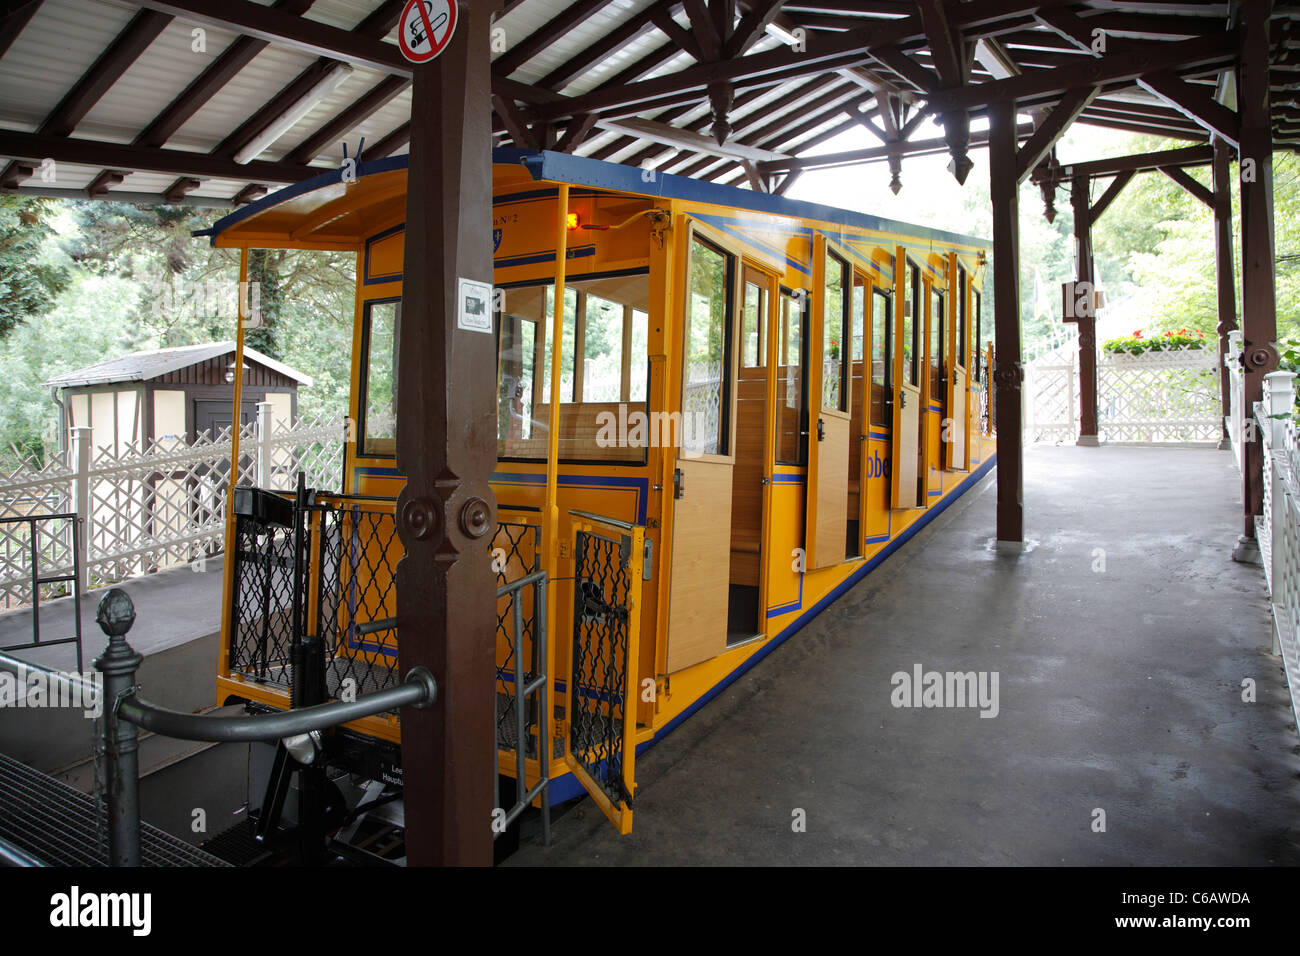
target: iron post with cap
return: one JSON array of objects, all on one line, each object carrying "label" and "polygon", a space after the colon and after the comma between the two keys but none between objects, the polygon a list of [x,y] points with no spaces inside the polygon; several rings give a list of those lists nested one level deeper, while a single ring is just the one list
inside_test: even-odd
[{"label": "iron post with cap", "polygon": [[105,761],[109,840],[109,865],[114,866],[139,866],[138,730],[134,723],[120,718],[118,704],[136,688],[136,672],[143,658],[126,642],[125,636],[135,621],[135,609],[129,596],[122,588],[112,588],[100,600],[95,619],[109,639],[109,644],[93,664],[103,676],[105,709],[103,717],[102,746]]}]

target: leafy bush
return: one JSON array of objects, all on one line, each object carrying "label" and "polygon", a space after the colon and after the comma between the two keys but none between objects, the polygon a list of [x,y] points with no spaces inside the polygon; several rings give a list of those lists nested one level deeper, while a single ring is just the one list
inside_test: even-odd
[{"label": "leafy bush", "polygon": [[1107,353],[1127,353],[1135,355],[1153,351],[1176,350],[1187,348],[1201,349],[1208,347],[1207,344],[1216,344],[1202,332],[1183,328],[1176,332],[1168,331],[1146,337],[1141,330],[1135,331],[1132,335],[1111,339],[1103,343],[1103,351]]}]

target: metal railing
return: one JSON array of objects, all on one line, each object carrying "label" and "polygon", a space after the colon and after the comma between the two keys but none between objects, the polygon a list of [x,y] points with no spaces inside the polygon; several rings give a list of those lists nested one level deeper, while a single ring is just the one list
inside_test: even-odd
[{"label": "metal railing", "polygon": [[[139,696],[135,673],[143,659],[124,639],[135,620],[134,606],[125,591],[113,587],[101,600],[96,618],[110,642],[93,664],[103,676],[104,713],[101,742],[104,759],[110,866],[140,866],[140,815],[138,757],[138,728],[180,739],[215,742],[280,741],[406,706],[424,709],[436,702],[438,687],[433,675],[423,667],[413,668],[400,685],[346,701],[323,703],[279,713],[232,717],[183,713],[154,705]],[[87,693],[96,693],[79,675],[62,673],[0,653],[0,665],[37,670],[65,685]]]},{"label": "metal railing", "polygon": [[302,661],[323,683],[316,697],[348,697],[397,685],[394,574],[400,552],[392,503],[338,495],[320,495],[304,487],[301,472],[298,491],[294,496],[243,486],[235,492],[236,529],[230,557],[234,579],[227,652],[229,671],[256,683],[292,691],[295,684],[295,648],[311,657]]},{"label": "metal railing", "polygon": [[[547,576],[545,570],[538,570],[497,588],[498,604],[503,598],[508,600],[510,625],[507,634],[514,662],[512,678],[513,693],[507,708],[513,719],[513,749],[502,741],[500,721],[498,716],[498,744],[495,749],[495,790],[493,839],[498,837],[539,797],[544,845],[550,845],[550,742],[546,628],[546,596]],[[502,749],[514,750],[517,799],[510,809],[502,808],[500,796],[500,755]],[[527,757],[529,749],[529,699],[535,697],[536,730],[537,780],[532,789],[527,789]],[[526,664],[524,658],[525,635],[524,594],[526,588],[532,592],[532,634],[530,662]],[[503,680],[503,670],[498,666],[498,682]]]},{"label": "metal railing", "polygon": [[[31,598],[32,642],[2,647],[0,651],[23,650],[67,644],[75,644],[78,672],[83,668],[81,603],[82,591],[80,524],[75,514],[58,513],[0,518],[0,535],[7,540],[17,538],[17,532],[9,530],[10,526],[27,525],[27,547],[30,552],[28,574]],[[73,606],[73,636],[42,641],[40,634],[41,587],[59,583],[71,585]],[[64,522],[63,528],[44,532],[49,539],[66,530],[70,535],[70,550],[72,558],[72,573],[41,576],[41,555],[47,551],[40,546],[41,524]]]}]

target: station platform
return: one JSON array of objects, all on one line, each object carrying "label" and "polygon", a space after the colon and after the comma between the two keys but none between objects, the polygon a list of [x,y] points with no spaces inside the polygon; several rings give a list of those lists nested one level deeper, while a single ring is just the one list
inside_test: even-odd
[{"label": "station platform", "polygon": [[[1270,623],[1262,570],[1229,559],[1241,525],[1240,478],[1227,451],[1182,448],[1035,446],[1025,449],[1026,548],[1021,554],[1000,554],[992,545],[996,491],[990,478],[664,741],[638,757],[635,831],[620,837],[588,799],[577,802],[555,820],[551,848],[527,840],[507,865],[1271,865],[1300,863],[1300,748],[1279,659],[1270,653]],[[998,674],[998,714],[985,719],[976,708],[894,707],[895,674],[912,675],[918,664],[925,671]],[[1255,681],[1255,702],[1242,700],[1245,679]]]},{"label": "station platform", "polygon": [[[131,595],[138,616],[127,638],[144,659],[137,676],[149,701],[188,713],[215,706],[216,659],[220,627],[223,558],[209,558],[198,573],[187,566],[114,584]],[[80,710],[0,708],[0,752],[84,789],[93,727]],[[107,587],[88,591],[81,599],[83,671],[93,673],[93,662],[108,642],[95,621],[96,608]],[[42,640],[73,636],[73,599],[65,598],[41,604],[39,612]],[[76,670],[76,651],[73,643],[5,652],[22,660],[65,671]],[[26,608],[0,613],[0,649],[32,641],[32,609]],[[142,774],[152,766],[173,761],[181,750],[193,751],[199,745],[142,741]]]}]

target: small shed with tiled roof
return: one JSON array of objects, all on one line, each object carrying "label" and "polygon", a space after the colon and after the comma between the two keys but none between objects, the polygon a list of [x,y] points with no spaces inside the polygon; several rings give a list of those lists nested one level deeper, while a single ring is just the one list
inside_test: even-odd
[{"label": "small shed with tiled roof", "polygon": [[[106,447],[119,454],[131,446],[139,448],[168,437],[192,441],[204,433],[214,436],[232,424],[235,342],[227,341],[196,345],[140,351],[55,376],[46,382],[59,405],[61,445],[65,445],[71,427],[86,426],[93,428],[92,445],[96,454]],[[251,348],[245,347],[241,420],[246,423],[255,419],[257,402],[271,402],[276,424],[290,425],[297,417],[297,387],[313,383],[309,376]]]}]

